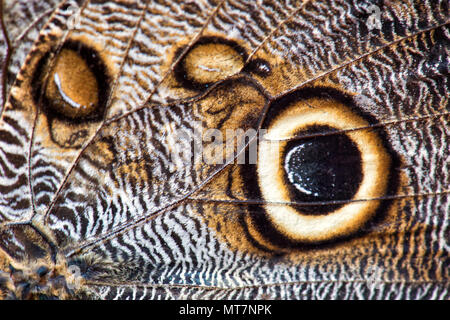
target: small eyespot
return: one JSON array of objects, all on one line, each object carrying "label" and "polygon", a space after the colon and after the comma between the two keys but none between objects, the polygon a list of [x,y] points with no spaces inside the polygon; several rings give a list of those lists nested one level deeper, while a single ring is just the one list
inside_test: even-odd
[{"label": "small eyespot", "polygon": [[231,76],[240,72],[244,66],[247,56],[245,50],[233,41],[224,39],[217,37],[205,37],[198,40],[192,48],[190,48],[177,65],[175,69],[175,75],[179,82],[189,89],[200,90],[205,88],[218,81],[223,80]]},{"label": "small eyespot", "polygon": [[258,161],[254,174],[257,178],[249,180],[248,189],[255,188],[264,204],[261,212],[253,212],[247,222],[249,234],[264,245],[268,243],[296,245],[323,243],[353,235],[375,216],[391,184],[391,168],[392,158],[388,147],[379,132],[369,129],[371,121],[341,99],[330,99],[330,95],[302,96],[300,91],[274,101],[263,127],[267,132],[258,147]]},{"label": "small eyespot", "polygon": [[79,42],[67,42],[62,47],[54,56],[48,53],[44,56],[39,64],[34,76],[33,85],[36,89],[34,95],[36,103],[41,106],[48,116],[52,118],[54,117],[71,122],[82,122],[86,120],[97,120],[102,117],[108,95],[109,87],[108,76],[106,72],[106,68],[95,50],[90,48]]}]

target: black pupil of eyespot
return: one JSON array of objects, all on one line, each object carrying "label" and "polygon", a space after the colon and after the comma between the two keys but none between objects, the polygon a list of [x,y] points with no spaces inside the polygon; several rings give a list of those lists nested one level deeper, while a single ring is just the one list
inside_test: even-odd
[{"label": "black pupil of eyespot", "polygon": [[[361,156],[357,147],[346,134],[332,134],[324,136],[317,136],[305,139],[294,140],[288,143],[285,150],[284,168],[290,192],[296,202],[322,202],[322,204],[301,206],[301,212],[313,214],[326,214],[344,205],[341,201],[350,200],[355,194],[362,180]],[[330,132],[331,128],[325,127],[316,127],[307,131],[306,134],[313,134],[319,132]],[[326,204],[324,203],[335,201],[339,203]]]}]

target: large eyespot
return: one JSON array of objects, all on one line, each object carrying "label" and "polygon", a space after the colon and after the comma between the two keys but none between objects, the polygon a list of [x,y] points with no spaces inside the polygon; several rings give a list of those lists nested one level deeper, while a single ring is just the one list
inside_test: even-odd
[{"label": "large eyespot", "polygon": [[[371,121],[352,106],[350,99],[342,98],[340,93],[328,90],[326,95],[313,95],[299,91],[273,102],[266,121],[263,128],[267,130],[264,140],[259,142],[257,163],[254,180],[259,195],[264,202],[262,215],[255,212],[247,224],[250,234],[265,244],[273,235],[278,241],[294,244],[310,244],[326,242],[354,234],[376,214],[391,183],[391,155],[379,131],[370,130]],[[336,99],[329,97],[330,91],[337,95]]]},{"label": "large eyespot", "polygon": [[103,118],[109,94],[110,77],[106,67],[99,53],[94,49],[80,41],[70,40],[60,47],[52,49],[49,45],[49,50],[40,58],[33,73],[31,84],[33,102],[40,109],[47,125],[51,141],[63,148],[79,148],[95,132],[96,126]]},{"label": "large eyespot", "polygon": [[178,81],[184,86],[189,89],[200,90],[205,88],[215,82],[226,79],[228,77],[238,73],[241,71],[247,58],[247,52],[235,42],[218,37],[203,37],[198,40],[193,47],[189,49],[177,65],[175,69],[175,75]]},{"label": "large eyespot", "polygon": [[79,122],[89,120],[97,120],[102,117],[108,95],[109,88],[108,83],[108,76],[106,72],[106,68],[95,50],[88,47],[79,42],[68,42],[53,56],[48,54],[43,57],[36,70],[33,83],[36,90],[34,95],[36,103],[41,106],[48,116],[52,118],[54,117],[72,122]]}]

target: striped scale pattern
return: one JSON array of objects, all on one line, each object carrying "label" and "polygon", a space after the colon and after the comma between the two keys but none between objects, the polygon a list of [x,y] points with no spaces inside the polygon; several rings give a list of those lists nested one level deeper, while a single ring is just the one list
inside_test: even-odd
[{"label": "striped scale pattern", "polygon": [[[201,1],[135,0],[19,1],[5,1],[2,9],[4,30],[0,44],[2,55],[2,110],[0,125],[0,251],[22,265],[54,255],[65,264],[81,268],[81,284],[74,297],[105,299],[449,299],[449,290],[449,78],[450,15],[447,0],[371,1],[245,0]],[[383,132],[394,156],[391,175],[396,177],[395,186],[387,191],[388,207],[351,237],[305,247],[266,245],[271,239],[260,241],[249,232],[248,217],[262,213],[265,200],[247,180],[250,165],[189,163],[179,166],[172,158],[178,132],[192,133],[196,122],[206,128],[262,130],[274,111],[275,102],[294,92],[310,92],[334,102],[336,92],[352,101],[361,114],[369,114],[376,120],[372,127],[355,129]],[[94,49],[105,68],[109,88],[102,117],[85,125],[81,142],[68,148],[51,137],[59,126],[69,133],[73,125],[52,118],[36,101],[34,75],[44,56],[50,51],[50,63],[55,61],[67,41],[75,41]],[[245,52],[241,71],[200,89],[183,86],[175,69],[200,40],[208,37],[230,41]],[[40,249],[37,259],[22,235],[21,228],[33,227],[46,241],[34,242]],[[373,4],[381,9],[381,29],[369,29],[367,25]],[[254,70],[255,61],[264,61],[270,72]],[[213,152],[217,146],[211,143],[203,148]]]}]

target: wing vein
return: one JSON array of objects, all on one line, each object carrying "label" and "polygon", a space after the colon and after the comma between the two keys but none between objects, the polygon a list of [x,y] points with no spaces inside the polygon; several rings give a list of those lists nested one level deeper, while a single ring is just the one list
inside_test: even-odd
[{"label": "wing vein", "polygon": [[[78,155],[72,164],[64,179],[62,183],[58,189],[49,207],[44,215],[44,223],[46,223],[50,213],[56,203],[61,192],[66,184],[71,173],[80,160],[83,153],[91,144],[95,139],[103,128],[107,125],[114,121],[109,121],[103,120],[102,124],[98,128],[94,134],[80,151]],[[205,24],[196,36],[195,39],[197,39],[206,27],[216,13],[218,9],[226,0],[222,0],[205,23]],[[133,110],[119,117],[113,119],[117,121],[135,112],[144,107],[146,103],[144,103],[142,107]],[[143,10],[141,16],[134,29],[133,33],[135,36],[143,17],[145,14],[146,10]],[[132,37],[129,42],[127,50],[128,51],[131,45],[134,40],[134,37]],[[148,102],[152,95],[158,87],[158,84],[147,99]],[[171,66],[170,70],[174,68],[176,61]],[[122,60],[121,68],[125,64]],[[149,2],[147,2],[145,8],[149,7],[148,6]],[[168,70],[165,76],[170,72]],[[116,82],[119,77],[119,75],[116,79]],[[127,57],[125,55],[124,61]],[[190,44],[192,46],[194,42]],[[162,80],[158,83],[160,84]],[[105,111],[106,113],[107,107]]]},{"label": "wing vein", "polygon": [[220,8],[227,0],[222,0],[217,6],[205,22],[205,23],[202,27],[186,47],[175,61],[172,62],[169,68],[163,75],[160,81],[156,84],[154,89],[150,93],[143,104],[140,106],[108,121],[108,125],[113,122],[118,121],[134,113],[147,107],[147,105],[151,100],[151,99],[154,94],[159,88],[161,84],[174,69],[178,63],[183,57],[192,47],[195,43],[201,36],[203,32],[217,13]]},{"label": "wing vein", "polygon": [[245,64],[247,64],[252,58],[261,48],[276,32],[280,30],[281,26],[282,26],[293,18],[310,2],[309,0],[305,0],[300,7],[293,11],[287,18],[282,21],[272,30],[270,32],[256,48],[251,52],[246,61]]},{"label": "wing vein", "polygon": [[300,135],[288,138],[276,139],[264,139],[267,141],[289,141],[305,139],[327,136],[350,132],[365,130],[377,129],[402,123],[418,122],[422,121],[431,120],[435,120],[439,118],[449,116],[450,112],[444,112],[440,113],[420,116],[383,122],[364,126],[346,129],[338,129],[324,132],[307,134]]}]

